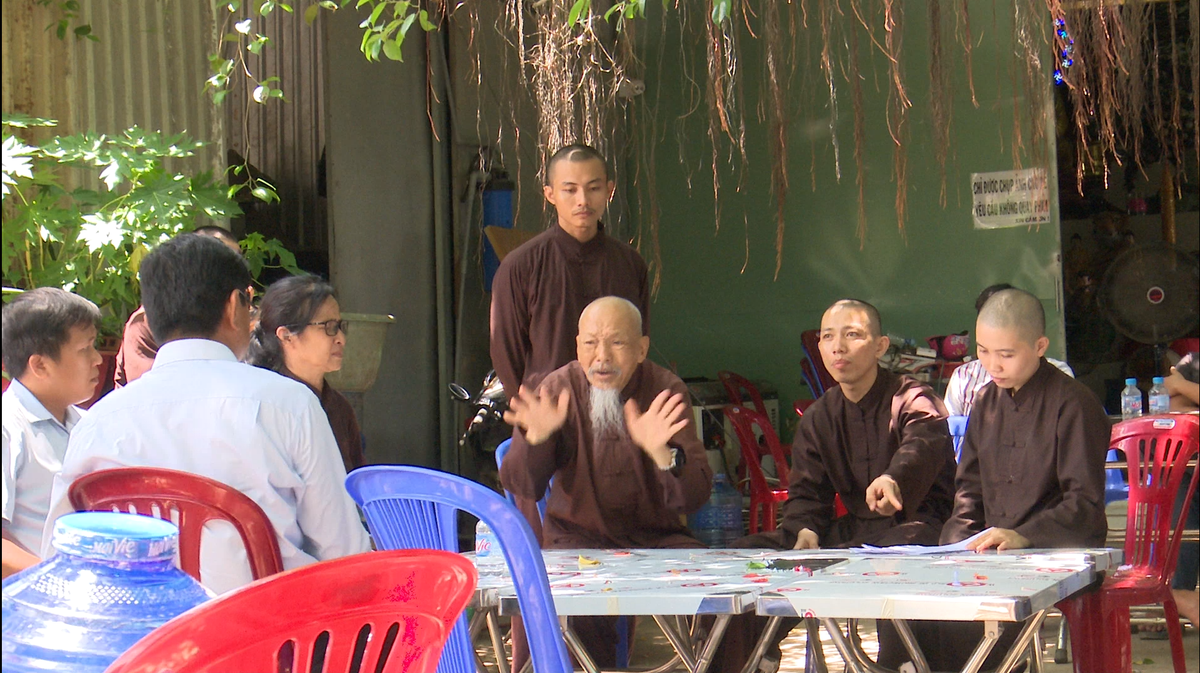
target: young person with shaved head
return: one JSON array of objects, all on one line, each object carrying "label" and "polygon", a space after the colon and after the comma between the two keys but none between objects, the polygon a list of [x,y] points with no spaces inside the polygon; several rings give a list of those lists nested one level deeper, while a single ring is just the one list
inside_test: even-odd
[{"label": "young person with shaved head", "polygon": [[[708,499],[713,477],[691,418],[687,389],[678,376],[646,359],[650,338],[643,335],[640,312],[630,301],[617,297],[604,297],[589,303],[578,320],[577,359],[549,374],[536,390],[524,385],[510,403],[504,419],[515,427],[512,445],[499,474],[505,489],[532,502],[541,498],[554,478],[542,527],[544,548],[703,548],[681,521],[681,517],[700,508]],[[572,618],[575,629],[599,666],[615,666],[616,633],[613,618]],[[514,671],[523,662],[514,650]]]},{"label": "young person with shaved head", "polygon": [[649,334],[649,295],[647,266],[637,251],[628,244],[607,235],[602,219],[615,188],[603,156],[590,146],[573,143],[555,153],[546,164],[544,197],[556,210],[556,224],[507,255],[494,276],[492,291],[490,351],[493,365],[509,397],[514,397],[522,383],[535,388],[542,378],[571,361],[575,355],[576,322],[585,306],[603,296],[620,296],[635,304],[642,316],[643,334]]},{"label": "young person with shaved head", "polygon": [[[1044,308],[1036,296],[1018,289],[1005,289],[990,297],[979,312],[976,328],[977,355],[993,381],[980,391],[970,415],[957,473],[954,513],[942,530],[941,543],[955,543],[982,532],[968,547],[974,550],[1103,546],[1108,529],[1104,511],[1104,465],[1111,427],[1101,405],[1089,389],[1047,361]],[[949,666],[960,668],[983,632],[981,624],[943,624],[943,642],[959,643]],[[1020,629],[1008,628],[984,667],[995,667]]]},{"label": "young person with shaved head", "polygon": [[[891,373],[877,363],[889,347],[876,307],[862,301],[844,298],[828,308],[821,319],[819,349],[824,364],[838,385],[825,393],[802,417],[793,442],[788,501],[783,506],[783,521],[777,530],[742,538],[735,546],[795,549],[937,543],[942,524],[950,516],[953,494],[954,458],[945,407],[932,389],[912,378]],[[891,623],[881,622],[879,664],[894,669],[909,657]],[[778,643],[798,621],[784,623],[760,670],[773,670],[779,660]],[[938,648],[928,645],[920,623],[913,622],[914,632],[927,651]],[[849,513],[835,518],[834,497],[839,496]]]}]

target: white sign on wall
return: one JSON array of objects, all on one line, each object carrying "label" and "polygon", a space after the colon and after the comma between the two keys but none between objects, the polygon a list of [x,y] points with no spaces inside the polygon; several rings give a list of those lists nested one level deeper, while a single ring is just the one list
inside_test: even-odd
[{"label": "white sign on wall", "polygon": [[971,174],[971,185],[973,200],[972,214],[975,228],[982,229],[1038,225],[1050,222],[1050,202],[1046,170],[1041,168]]}]

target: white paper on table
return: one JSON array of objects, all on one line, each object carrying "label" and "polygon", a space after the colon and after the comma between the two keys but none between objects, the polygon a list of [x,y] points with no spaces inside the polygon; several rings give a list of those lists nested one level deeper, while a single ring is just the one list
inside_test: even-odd
[{"label": "white paper on table", "polygon": [[969,551],[968,544],[985,533],[985,530],[957,543],[937,546],[915,545],[901,545],[886,547],[879,547],[867,545],[852,549],[857,552],[868,555],[888,556],[895,555],[942,555],[960,553]]}]

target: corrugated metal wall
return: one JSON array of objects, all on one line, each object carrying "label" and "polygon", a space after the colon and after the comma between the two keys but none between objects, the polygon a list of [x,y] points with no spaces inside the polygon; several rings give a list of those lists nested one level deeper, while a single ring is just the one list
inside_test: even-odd
[{"label": "corrugated metal wall", "polygon": [[275,41],[261,57],[247,55],[260,78],[279,76],[288,102],[273,100],[267,106],[247,101],[251,88],[237,82],[219,109],[203,87],[210,74],[208,56],[216,52],[217,38],[222,32],[214,17],[224,21],[229,12],[204,0],[81,0],[80,16],[73,25],[90,24],[99,41],[57,37],[48,26],[61,15],[30,0],[5,0],[2,5],[3,111],[58,119],[57,130],[33,132],[33,139],[92,130],[112,135],[134,125],[171,134],[182,132],[210,144],[194,160],[173,164],[171,168],[191,173],[211,169],[219,175],[226,165],[226,148],[236,150],[273,181],[282,201],[270,207],[254,202],[246,203],[248,228],[279,238],[292,249],[328,250],[325,208],[317,193],[317,167],[324,144],[323,64],[319,25],[307,26],[300,15],[277,11],[265,18],[255,17],[251,33],[269,34]]},{"label": "corrugated metal wall", "polygon": [[77,24],[88,23],[100,40],[60,39],[46,27],[60,16],[53,10],[36,4],[33,0],[6,0],[2,6],[2,102],[4,111],[58,119],[57,135],[91,130],[112,135],[134,125],[171,134],[186,132],[192,137],[211,143],[195,160],[177,170],[222,169],[223,118],[203,92],[203,84],[209,75],[207,55],[214,50],[213,13],[209,3],[197,0],[137,0],[133,1],[83,0]]},{"label": "corrugated metal wall", "polygon": [[[297,3],[298,12],[293,15],[277,9],[266,17],[255,17],[251,32],[272,36],[273,44],[263,52],[258,78],[279,77],[281,82],[272,86],[283,89],[287,103],[275,100],[263,106],[248,99],[254,87],[247,85],[234,87],[224,101],[227,147],[245,156],[273,182],[280,196],[278,230],[263,234],[278,237],[294,249],[324,250],[328,248],[325,209],[317,194],[317,168],[325,141],[323,62],[320,18],[310,27],[301,16],[303,7]],[[246,18],[245,8],[237,18]]]}]

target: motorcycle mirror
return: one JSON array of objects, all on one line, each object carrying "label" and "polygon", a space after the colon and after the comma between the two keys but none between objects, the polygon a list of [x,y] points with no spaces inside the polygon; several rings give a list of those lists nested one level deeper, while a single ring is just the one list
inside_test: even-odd
[{"label": "motorcycle mirror", "polygon": [[451,396],[457,400],[463,402],[468,402],[472,399],[470,393],[460,385],[452,382],[448,386]]}]

